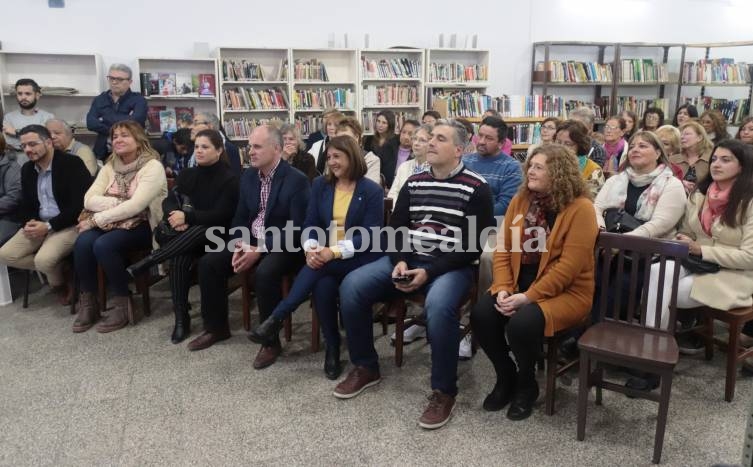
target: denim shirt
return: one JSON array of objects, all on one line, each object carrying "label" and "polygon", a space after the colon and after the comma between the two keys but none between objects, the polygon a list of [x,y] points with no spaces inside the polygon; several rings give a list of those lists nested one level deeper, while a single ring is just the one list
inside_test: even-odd
[{"label": "denim shirt", "polygon": [[59,215],[60,211],[54,196],[52,188],[52,174],[51,165],[46,169],[42,169],[36,165],[34,167],[38,174],[37,185],[37,193],[40,205],[39,210],[40,220],[46,222],[50,219]]},{"label": "denim shirt", "polygon": [[132,120],[144,127],[147,116],[147,104],[145,98],[139,94],[127,90],[125,94],[120,97],[117,102],[113,101],[111,91],[104,92],[95,98],[87,115],[87,128],[97,133],[97,138],[93,149],[96,156],[100,159],[104,158],[108,153],[107,142],[111,126],[115,123],[125,120]]}]

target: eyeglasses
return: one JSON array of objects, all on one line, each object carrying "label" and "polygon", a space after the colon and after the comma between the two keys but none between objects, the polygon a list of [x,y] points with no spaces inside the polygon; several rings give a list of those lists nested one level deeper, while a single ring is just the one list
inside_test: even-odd
[{"label": "eyeglasses", "polygon": [[26,143],[22,143],[21,142],[20,147],[22,150],[27,148],[33,149],[39,145],[43,145],[44,144],[41,140],[39,141],[33,141]]},{"label": "eyeglasses", "polygon": [[620,129],[620,127],[619,126],[615,126],[605,125],[604,129],[606,130],[604,131],[616,131]]},{"label": "eyeglasses", "polygon": [[109,75],[105,78],[110,82],[117,83],[119,83],[130,80],[130,78],[126,78],[110,76]]}]

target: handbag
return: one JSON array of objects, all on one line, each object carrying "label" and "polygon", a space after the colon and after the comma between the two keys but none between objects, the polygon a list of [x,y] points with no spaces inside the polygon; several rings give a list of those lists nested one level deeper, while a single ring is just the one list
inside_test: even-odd
[{"label": "handbag", "polygon": [[609,208],[603,211],[603,215],[605,222],[606,231],[614,233],[623,233],[630,232],[641,226],[644,222],[637,219],[621,208],[616,208]]},{"label": "handbag", "polygon": [[681,260],[681,265],[686,269],[693,274],[711,274],[719,272],[721,268],[719,264],[712,262],[703,260],[701,256],[690,254],[687,257]]}]

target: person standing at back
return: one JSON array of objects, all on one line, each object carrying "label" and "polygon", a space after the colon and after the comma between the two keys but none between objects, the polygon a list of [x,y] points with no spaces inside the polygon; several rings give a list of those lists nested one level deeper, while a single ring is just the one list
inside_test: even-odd
[{"label": "person standing at back", "polygon": [[33,79],[21,78],[15,84],[15,96],[20,109],[12,111],[6,113],[3,119],[3,130],[9,150],[13,152],[13,157],[19,165],[23,165],[28,159],[25,154],[25,152],[21,147],[19,137],[20,130],[29,125],[43,125],[49,120],[55,117],[53,114],[38,108],[37,105],[41,95],[41,88]]}]

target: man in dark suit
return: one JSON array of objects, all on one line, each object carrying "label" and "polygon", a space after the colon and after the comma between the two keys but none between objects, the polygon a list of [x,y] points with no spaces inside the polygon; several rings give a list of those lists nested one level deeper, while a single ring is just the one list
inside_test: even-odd
[{"label": "man in dark suit", "polygon": [[46,274],[51,287],[57,292],[61,303],[66,304],[70,301],[72,293],[71,286],[64,280],[61,261],[71,253],[78,234],[76,227],[78,217],[83,208],[85,194],[91,183],[91,175],[80,158],[55,149],[49,131],[42,125],[29,125],[18,131],[20,146],[29,160],[21,168],[21,201],[18,214],[22,228],[0,248],[0,262],[21,269],[34,269]]},{"label": "man in dark suit", "polygon": [[[243,273],[255,267],[255,288],[260,317],[262,321],[266,319],[281,299],[281,282],[284,274],[296,272],[304,263],[304,256],[298,245],[295,252],[284,251],[285,229],[299,228],[303,225],[310,192],[308,177],[293,168],[281,158],[283,144],[281,132],[273,126],[264,125],[254,129],[249,139],[251,166],[241,177],[240,196],[232,226],[242,228],[231,231],[228,247],[218,252],[211,252],[203,256],[199,263],[199,282],[201,290],[201,308],[205,331],[188,345],[189,350],[201,350],[230,337],[228,322],[227,279],[234,273]],[[262,368],[273,363],[281,351],[280,338],[276,336],[263,344],[254,363],[254,368]],[[301,233],[293,232],[292,236],[298,241]],[[242,238],[242,229],[251,234]]]}]

